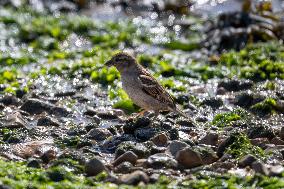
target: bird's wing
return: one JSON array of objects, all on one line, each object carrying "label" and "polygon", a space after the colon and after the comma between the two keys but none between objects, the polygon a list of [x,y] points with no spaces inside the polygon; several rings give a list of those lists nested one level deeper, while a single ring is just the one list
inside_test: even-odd
[{"label": "bird's wing", "polygon": [[162,103],[166,103],[170,108],[175,109],[175,104],[174,100],[171,96],[158,82],[154,77],[152,77],[150,73],[144,70],[143,69],[143,73],[139,75],[139,77],[138,78],[142,85],[142,89],[144,92]]}]

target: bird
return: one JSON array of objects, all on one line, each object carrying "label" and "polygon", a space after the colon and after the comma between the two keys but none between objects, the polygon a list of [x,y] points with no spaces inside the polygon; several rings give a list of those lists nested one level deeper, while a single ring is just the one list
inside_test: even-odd
[{"label": "bird", "polygon": [[174,99],[166,90],[151,74],[148,70],[138,63],[136,59],[128,53],[125,52],[121,52],[116,54],[109,60],[105,64],[105,66],[110,67],[114,66],[120,73],[121,77],[122,87],[132,101],[144,110],[138,114],[142,114],[146,111],[154,111],[156,117],[158,116],[160,111],[171,111],[179,114],[184,117],[190,119],[183,111],[181,111],[178,107]]}]

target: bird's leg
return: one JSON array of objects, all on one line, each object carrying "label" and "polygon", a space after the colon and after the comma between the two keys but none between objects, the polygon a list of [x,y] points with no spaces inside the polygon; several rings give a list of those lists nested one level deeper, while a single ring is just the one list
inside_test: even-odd
[{"label": "bird's leg", "polygon": [[142,111],[133,116],[130,117],[130,119],[135,119],[141,116],[143,116],[146,111],[147,110],[142,110]]},{"label": "bird's leg", "polygon": [[159,115],[159,111],[154,111],[154,115],[153,120],[155,120]]}]

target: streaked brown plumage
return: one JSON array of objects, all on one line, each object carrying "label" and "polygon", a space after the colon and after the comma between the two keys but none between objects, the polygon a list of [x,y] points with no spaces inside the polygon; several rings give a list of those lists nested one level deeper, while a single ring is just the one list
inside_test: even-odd
[{"label": "streaked brown plumage", "polygon": [[111,60],[106,63],[107,66],[115,66],[121,74],[122,87],[133,101],[136,104],[145,110],[153,110],[158,115],[159,111],[168,110],[176,112],[183,116],[188,118],[182,111],[178,109],[176,103],[172,97],[159,83],[148,71],[139,64],[137,62],[134,57],[126,53],[122,52],[113,56]]}]

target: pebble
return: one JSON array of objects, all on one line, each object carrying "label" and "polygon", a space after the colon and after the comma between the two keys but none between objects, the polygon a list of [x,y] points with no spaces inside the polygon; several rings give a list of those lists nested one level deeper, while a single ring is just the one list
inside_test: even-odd
[{"label": "pebble", "polygon": [[56,159],[57,154],[55,150],[51,149],[49,150],[48,150],[42,154],[41,158],[43,162],[44,163],[48,163],[53,160]]},{"label": "pebble", "polygon": [[129,174],[124,175],[123,174],[120,178],[121,183],[131,185],[136,185],[140,183],[141,182],[145,183],[146,185],[150,180],[148,176],[145,172],[138,170],[136,171],[135,171]]},{"label": "pebble", "polygon": [[192,168],[197,167],[203,164],[202,160],[201,155],[197,152],[188,147],[177,152],[176,157],[177,162],[186,168]]},{"label": "pebble", "polygon": [[217,146],[218,145],[218,141],[219,137],[217,133],[214,133],[213,132],[206,134],[199,142],[200,144],[204,144],[213,146]]},{"label": "pebble", "polygon": [[255,157],[252,155],[249,154],[240,159],[238,165],[239,163],[239,167],[244,168],[248,166],[251,166],[253,162],[255,162],[257,160],[256,157]]},{"label": "pebble", "polygon": [[160,146],[165,146],[167,144],[169,140],[168,136],[164,133],[159,133],[161,134],[158,134],[151,138],[151,140],[155,145]]},{"label": "pebble", "polygon": [[0,103],[1,103],[6,106],[14,105],[17,106],[20,104],[20,101],[16,96],[9,94],[7,95],[6,95],[1,98],[0,99]]},{"label": "pebble", "polygon": [[131,141],[126,141],[121,143],[120,143],[116,149],[115,154],[116,154],[115,156],[117,157],[128,151],[132,151],[140,158],[145,158],[149,156],[151,152],[152,146],[151,148],[151,144],[142,143],[138,143]]},{"label": "pebble", "polygon": [[114,168],[114,172],[117,173],[125,174],[130,173],[132,168],[133,168],[133,165],[129,162],[123,162],[121,163],[117,166]]},{"label": "pebble", "polygon": [[27,166],[28,167],[37,168],[41,168],[41,164],[39,160],[35,159],[32,159],[28,161]]},{"label": "pebble", "polygon": [[49,116],[43,116],[39,118],[37,122],[37,126],[60,126],[60,123],[56,119]]},{"label": "pebble", "polygon": [[280,132],[279,136],[283,141],[284,139],[284,126],[282,126]]},{"label": "pebble", "polygon": [[263,174],[264,175],[268,175],[269,173],[269,171],[267,167],[264,163],[257,161],[256,161],[252,163],[251,168],[257,173]]},{"label": "pebble", "polygon": [[178,151],[179,151],[187,147],[189,147],[189,145],[187,143],[176,140],[172,141],[168,146],[166,151],[168,151],[166,152],[174,156],[175,157]]},{"label": "pebble", "polygon": [[146,162],[148,167],[150,168],[159,169],[163,169],[167,168],[172,169],[176,169],[178,165],[177,161],[171,156],[167,154],[163,153],[158,153],[153,155],[152,155],[148,157],[147,162]]},{"label": "pebble", "polygon": [[116,161],[113,162],[113,166],[117,166],[122,163],[125,162],[129,162],[134,165],[135,165],[136,161],[137,161],[138,157],[135,153],[131,151],[128,151],[126,152],[114,160]]},{"label": "pebble", "polygon": [[103,162],[97,158],[94,158],[90,160],[86,163],[85,167],[85,171],[88,177],[89,176],[95,176],[104,171],[107,172],[108,172],[108,171]]},{"label": "pebble", "polygon": [[28,122],[24,116],[22,116],[22,114],[20,112],[16,111],[17,112],[12,112],[8,114],[2,119],[0,120],[1,124],[0,122],[0,127],[13,128],[26,128],[28,126]]},{"label": "pebble", "polygon": [[222,106],[223,106],[223,102],[221,98],[213,97],[205,99],[201,102],[201,105],[206,105],[211,107],[215,109],[217,109]]},{"label": "pebble", "polygon": [[27,112],[31,114],[40,114],[44,112],[46,112],[50,114],[54,114],[55,115],[64,117],[68,115],[70,112],[66,109],[62,107],[59,107],[55,105],[45,101],[33,98],[28,98],[20,108],[22,110]]},{"label": "pebble", "polygon": [[106,139],[111,136],[112,136],[112,134],[108,129],[102,128],[93,128],[95,129],[91,129],[87,134],[87,137],[91,139],[93,139],[97,141],[102,141]]}]

